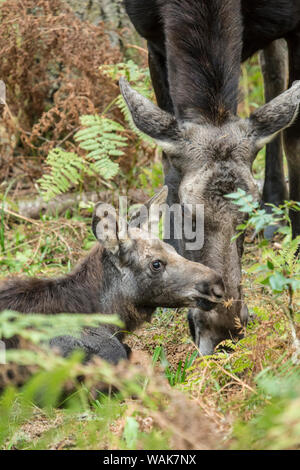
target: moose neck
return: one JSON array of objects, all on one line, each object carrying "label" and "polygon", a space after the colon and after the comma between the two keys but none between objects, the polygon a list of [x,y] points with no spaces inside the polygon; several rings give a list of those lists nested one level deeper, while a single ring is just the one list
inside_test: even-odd
[{"label": "moose neck", "polygon": [[168,66],[168,77],[170,90],[177,119],[190,120],[204,119],[216,125],[220,125],[227,119],[230,114],[236,114],[238,98],[238,88],[242,47],[242,20],[240,0],[219,0],[203,1],[178,0],[161,2],[162,16],[164,20]]},{"label": "moose neck", "polygon": [[126,285],[123,279],[121,270],[116,266],[112,255],[98,243],[86,257],[69,275],[56,279],[41,279],[37,278],[21,279],[12,279],[4,282],[0,287],[0,311],[7,309],[18,311],[24,313],[42,313],[47,314],[70,313],[91,313],[118,314],[125,325],[126,330],[130,331],[136,328],[142,322],[150,319],[153,310],[137,306],[131,300],[127,293]]},{"label": "moose neck", "polygon": [[235,240],[231,241],[236,231],[230,225],[226,226],[226,221],[223,226],[216,233],[208,233],[205,239],[203,250],[204,254],[203,256],[207,265],[219,272],[225,282],[226,294],[227,299],[231,299],[238,300],[240,296],[241,270],[241,252],[240,241]]}]

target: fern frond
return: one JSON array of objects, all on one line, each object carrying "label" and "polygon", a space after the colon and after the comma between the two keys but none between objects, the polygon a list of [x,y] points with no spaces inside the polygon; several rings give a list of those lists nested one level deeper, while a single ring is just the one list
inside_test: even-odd
[{"label": "fern frond", "polygon": [[[129,62],[112,65],[105,65],[100,67],[101,72],[105,75],[108,76],[114,80],[119,80],[121,76],[125,76],[128,81],[130,82],[134,89],[144,96],[153,101],[154,96],[151,84],[150,74],[148,68],[141,68],[131,60],[127,61]],[[121,94],[116,100],[116,104],[124,116],[129,125],[130,129],[142,140],[146,141],[151,147],[155,146],[154,141],[148,136],[137,129],[131,117],[131,114]]]},{"label": "fern frond", "polygon": [[[86,156],[81,156],[57,148],[51,151],[46,159],[51,171],[38,180],[43,197],[47,201],[77,185],[81,182],[84,176],[90,176],[96,173],[106,180],[113,178],[119,171],[119,165],[112,159],[124,155],[124,149],[127,145],[127,138],[121,133],[125,131],[122,125],[103,116],[93,115],[85,115],[80,118],[82,128],[74,136],[75,141],[78,142],[80,148],[86,151]],[[115,80],[125,75],[137,91],[148,98],[153,99],[149,70],[141,68],[131,60],[126,63],[121,63],[114,65],[105,65],[100,68],[102,73]],[[117,105],[123,114],[132,131],[136,133],[140,139],[145,141],[151,146],[155,146],[152,140],[136,128],[124,100],[120,94],[116,101]]]},{"label": "fern frond", "polygon": [[79,142],[79,147],[87,151],[87,158],[91,164],[92,168],[105,179],[111,179],[119,172],[119,165],[111,160],[110,157],[122,156],[124,152],[122,149],[127,145],[127,138],[118,133],[124,131],[124,128],[118,123],[107,118],[96,115],[87,115],[81,117],[81,123],[85,128],[77,132],[74,137],[77,142]]},{"label": "fern frond", "polygon": [[73,186],[75,186],[82,181],[83,174],[86,169],[86,165],[83,159],[73,152],[67,152],[59,148],[54,148],[49,154],[46,160],[47,164],[50,168],[50,173],[45,175],[37,181],[40,186],[43,198],[48,201],[56,196],[69,190]]},{"label": "fern frond", "polygon": [[153,92],[151,86],[151,80],[150,75],[149,68],[142,68],[132,60],[128,60],[126,63],[122,62],[117,64],[109,65],[103,65],[99,68],[102,74],[114,80],[118,81],[121,76],[125,76],[128,81],[133,84],[137,90],[142,94],[150,99],[154,98],[153,97]]}]

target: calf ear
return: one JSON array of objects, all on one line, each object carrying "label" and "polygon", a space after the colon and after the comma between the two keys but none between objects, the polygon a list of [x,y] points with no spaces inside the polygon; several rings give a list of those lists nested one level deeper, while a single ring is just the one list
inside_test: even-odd
[{"label": "calf ear", "polygon": [[136,91],[132,89],[126,80],[122,77],[119,82],[121,92],[131,114],[132,119],[137,128],[144,133],[156,140],[163,149],[167,151],[172,151],[173,147],[175,150],[175,143],[178,139],[180,135],[178,124],[176,118],[170,114],[162,110]]},{"label": "calf ear", "polygon": [[130,227],[138,227],[145,231],[149,231],[149,222],[151,228],[151,225],[158,222],[161,214],[159,207],[166,203],[167,198],[168,194],[168,188],[169,187],[165,186],[157,193],[147,202],[132,213],[129,224]]},{"label": "calf ear", "polygon": [[127,228],[127,224],[125,220],[117,215],[117,213],[113,206],[99,202],[95,207],[93,215],[92,228],[94,234],[96,238],[104,247],[115,255],[120,252],[121,246],[123,252],[132,247],[132,241],[128,238]]},{"label": "calf ear", "polygon": [[300,99],[300,81],[296,81],[292,86],[292,87],[268,103],[256,110],[249,118],[250,129],[250,133],[255,139],[255,143],[258,150],[268,143],[282,130],[292,125],[298,114]]}]

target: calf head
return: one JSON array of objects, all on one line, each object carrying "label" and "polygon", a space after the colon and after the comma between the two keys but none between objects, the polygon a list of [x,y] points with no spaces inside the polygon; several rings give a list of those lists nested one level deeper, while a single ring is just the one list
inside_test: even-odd
[{"label": "calf head", "polygon": [[234,115],[229,116],[222,124],[217,125],[208,121],[194,110],[186,114],[192,116],[190,120],[179,119],[162,110],[132,89],[125,80],[121,78],[120,85],[123,96],[128,106],[135,124],[139,129],[156,140],[164,151],[171,173],[177,177],[169,182],[171,187],[177,185],[177,195],[179,204],[204,205],[204,245],[199,251],[186,250],[184,238],[177,246],[180,253],[191,260],[200,262],[216,270],[223,277],[229,308],[221,304],[208,314],[198,309],[190,312],[189,318],[192,332],[200,351],[204,354],[212,353],[215,346],[221,341],[228,338],[239,338],[248,318],[247,307],[243,304],[241,285],[241,258],[243,250],[243,243],[241,239],[231,241],[236,231],[236,226],[242,222],[244,216],[225,196],[240,188],[256,197],[257,189],[251,173],[252,164],[259,150],[282,130],[292,124],[297,114],[300,100],[300,82],[296,82],[289,90],[257,110],[247,119],[241,119]]},{"label": "calf head", "polygon": [[93,230],[96,237],[105,248],[121,280],[118,287],[121,296],[131,304],[139,308],[148,308],[153,311],[156,307],[200,307],[204,312],[212,309],[217,303],[222,301],[224,290],[222,279],[215,271],[201,264],[186,259],[181,256],[168,244],[162,241],[148,229],[149,223],[157,212],[152,210],[155,206],[165,203],[168,191],[166,186],[148,202],[146,206],[150,211],[149,216],[147,211],[139,209],[133,215],[131,221],[128,226],[125,219],[118,217],[112,207],[101,203],[95,207],[93,219]]}]

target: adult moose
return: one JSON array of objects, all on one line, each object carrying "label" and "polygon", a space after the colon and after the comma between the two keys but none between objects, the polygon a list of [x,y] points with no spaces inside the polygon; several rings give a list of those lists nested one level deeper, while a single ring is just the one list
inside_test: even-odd
[{"label": "adult moose", "polygon": [[[164,150],[165,181],[169,188],[168,204],[205,204],[205,244],[199,252],[188,252],[182,242],[172,239],[171,244],[186,258],[201,262],[215,269],[224,277],[227,297],[234,299],[231,308],[220,306],[208,314],[203,314],[197,309],[190,312],[189,317],[191,332],[202,354],[209,354],[220,341],[236,336],[236,323],[246,324],[248,316],[247,309],[243,302],[241,288],[241,259],[243,248],[241,239],[230,243],[236,227],[242,217],[224,196],[240,187],[255,195],[256,187],[251,174],[251,166],[259,150],[274,139],[267,152],[264,202],[281,203],[286,196],[282,165],[282,152],[280,148],[280,133],[283,129],[289,169],[290,199],[300,200],[300,119],[297,115],[300,98],[300,83],[292,83],[300,78],[300,2],[296,0],[209,0],[125,0],[126,9],[137,30],[148,42],[150,70],[159,108],[136,93],[122,80],[121,88],[135,123],[139,129],[156,139]],[[279,38],[286,38],[289,50],[289,89],[255,112],[246,120],[237,118],[238,88],[241,62],[260,49],[265,48],[266,65],[265,72],[272,71],[278,60],[276,47],[272,47],[271,42]],[[284,83],[280,69],[279,76],[264,77],[271,82],[268,87],[268,100],[280,93]],[[291,213],[294,237],[300,233],[300,213]]]},{"label": "adult moose", "polygon": [[[139,209],[134,215],[126,233],[124,233],[125,221],[117,218],[108,205],[99,203],[95,209],[93,219],[93,231],[99,242],[79,265],[69,274],[63,277],[51,279],[34,278],[22,279],[14,278],[4,281],[0,286],[0,312],[6,309],[27,313],[57,314],[62,313],[89,313],[118,314],[123,322],[127,331],[132,331],[145,321],[149,321],[156,307],[194,307],[198,306],[207,311],[212,309],[216,303],[222,301],[224,289],[221,277],[210,268],[188,260],[177,254],[174,248],[158,239],[147,230],[149,219],[146,213]],[[78,339],[68,335],[51,340],[50,345],[59,349],[64,356],[76,349],[84,349],[87,360],[94,354],[114,363],[126,356],[126,350],[120,342],[124,335],[120,329],[111,325],[107,325],[96,329],[89,329]],[[150,212],[150,223],[153,204],[160,205],[164,203],[167,197],[167,188],[165,187],[146,204]]]}]

